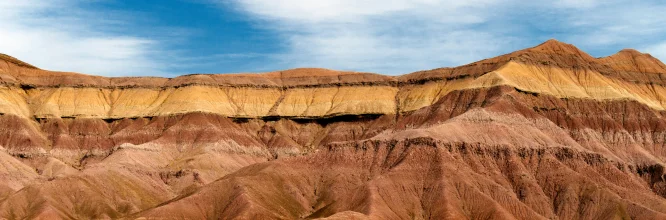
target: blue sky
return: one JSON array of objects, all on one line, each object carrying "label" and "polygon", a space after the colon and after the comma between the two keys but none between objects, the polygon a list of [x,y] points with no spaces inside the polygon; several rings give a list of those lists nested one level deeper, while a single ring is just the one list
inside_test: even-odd
[{"label": "blue sky", "polygon": [[440,67],[460,65],[535,45],[551,38],[574,44],[594,56],[608,56],[624,48],[634,48],[666,61],[666,4],[659,1],[590,0],[530,1],[506,0],[477,0],[455,1],[430,0],[198,0],[127,1],[111,0],[0,0],[0,53],[6,53],[45,69],[80,72],[90,74],[112,76],[173,76],[192,73],[216,73],[261,72],[301,67],[315,67],[380,73],[393,75]]}]

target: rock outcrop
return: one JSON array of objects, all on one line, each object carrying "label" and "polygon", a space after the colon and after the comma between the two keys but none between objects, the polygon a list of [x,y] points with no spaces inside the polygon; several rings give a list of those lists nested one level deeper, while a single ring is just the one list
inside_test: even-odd
[{"label": "rock outcrop", "polygon": [[552,39],[538,46],[454,68],[441,68],[394,77],[377,74],[316,69],[298,69],[258,74],[194,74],[174,78],[142,77],[113,78],[43,70],[7,55],[0,56],[0,218],[190,218],[291,219],[302,218],[349,219],[600,219],[621,218],[654,219],[666,218],[666,80],[666,65],[649,55],[627,49],[609,57],[595,58],[573,46]]}]

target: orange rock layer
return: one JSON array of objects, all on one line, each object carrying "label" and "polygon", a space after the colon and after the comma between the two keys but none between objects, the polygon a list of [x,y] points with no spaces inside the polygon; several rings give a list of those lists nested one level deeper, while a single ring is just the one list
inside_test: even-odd
[{"label": "orange rock layer", "polygon": [[109,78],[72,73],[45,71],[7,55],[0,55],[0,187],[0,218],[83,219],[116,218],[186,218],[290,219],[305,218],[346,219],[609,219],[613,218],[666,219],[666,185],[664,167],[666,156],[665,65],[650,55],[627,49],[605,58],[594,58],[571,45],[552,40],[531,48],[455,68],[443,68],[393,77],[375,74],[315,69],[298,69],[260,74],[188,75],[174,78],[142,77]]}]

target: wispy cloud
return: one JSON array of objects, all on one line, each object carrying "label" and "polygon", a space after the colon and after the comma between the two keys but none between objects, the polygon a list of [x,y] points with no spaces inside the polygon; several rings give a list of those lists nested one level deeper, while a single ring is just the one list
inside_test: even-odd
[{"label": "wispy cloud", "polygon": [[560,25],[567,25],[572,28],[569,33],[571,40],[594,47],[611,47],[625,45],[637,47],[642,47],[646,44],[651,44],[663,39],[666,33],[666,18],[663,14],[666,9],[666,3],[659,1],[612,1],[596,1],[593,7],[583,7],[565,14],[567,18]]},{"label": "wispy cloud", "polygon": [[472,27],[487,21],[490,8],[498,2],[494,0],[483,0],[448,2],[427,0],[413,1],[388,1],[380,0],[358,1],[351,0],[335,1],[305,1],[289,0],[285,1],[245,0],[236,2],[239,9],[247,12],[261,23],[270,23],[263,26],[273,30],[282,36],[289,49],[276,55],[278,62],[286,67],[295,67],[308,66],[387,73],[401,73],[426,68],[434,68],[449,64],[470,62],[499,52],[501,42],[511,41],[510,37],[499,36],[493,33]]},{"label": "wispy cloud", "polygon": [[641,51],[649,53],[653,56],[659,58],[662,62],[666,61],[666,41],[662,41],[662,42],[652,44],[649,46],[644,48],[643,47]]},{"label": "wispy cloud", "polygon": [[[192,2],[213,2],[224,9],[219,14],[229,13],[229,6],[246,19],[241,22],[228,23],[215,19],[196,22],[221,22],[217,29],[178,27],[166,21],[156,21],[157,25],[146,26],[144,21],[151,19],[140,13],[99,8],[97,3],[115,1],[53,0],[0,1],[0,52],[8,54],[45,69],[72,71],[110,76],[149,75],[173,76],[179,73],[231,71],[262,71],[301,67],[319,67],[393,74],[401,74],[426,69],[460,65],[535,45],[550,38],[555,38],[578,46],[595,56],[606,56],[627,47],[638,48],[666,61],[666,28],[665,3],[661,1],[595,0],[524,1],[514,0],[321,0],[197,0]],[[216,35],[234,36],[235,25],[246,27],[248,22],[262,35],[271,36],[248,39],[232,38],[217,38]],[[239,39],[244,42],[235,46],[233,41],[225,42],[219,39]],[[206,39],[206,42],[193,42],[197,39]],[[170,7],[166,2],[158,8]],[[221,44],[233,49],[228,51]]]},{"label": "wispy cloud", "polygon": [[[655,56],[666,59],[658,50],[666,33],[666,17],[662,15],[666,8],[666,4],[659,1],[644,1],[640,2],[612,0],[607,1],[587,0],[536,1],[500,0],[450,1],[436,0],[367,0],[363,1],[347,0],[326,0],[310,1],[288,0],[279,1],[267,0],[233,0],[231,5],[255,19],[257,26],[274,31],[281,36],[288,50],[275,54],[277,62],[284,67],[312,66],[396,74],[437,67],[459,65],[529,46],[550,38],[555,38],[576,44],[594,55],[601,56],[625,47],[649,48]],[[225,6],[229,6],[229,1],[223,1]]]},{"label": "wispy cloud", "polygon": [[63,70],[111,76],[142,75],[165,75],[169,64],[160,60],[157,55],[164,52],[160,40],[129,34],[131,23],[131,19],[122,18],[127,16],[121,12],[103,12],[108,13],[118,13],[117,19],[112,16],[99,16],[99,12],[87,10],[82,7],[83,2],[72,0],[56,0],[50,1],[28,0],[19,1],[0,1],[0,52],[9,54],[44,69]]}]

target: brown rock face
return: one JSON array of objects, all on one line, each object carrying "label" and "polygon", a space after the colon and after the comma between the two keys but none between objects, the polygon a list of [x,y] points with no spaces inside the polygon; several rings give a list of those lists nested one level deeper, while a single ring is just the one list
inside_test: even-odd
[{"label": "brown rock face", "polygon": [[196,219],[213,218],[255,219],[621,219],[666,219],[666,66],[652,56],[628,49],[608,57],[594,58],[573,46],[552,39],[541,45],[459,67],[428,70],[395,77],[376,74],[315,69],[298,69],[259,74],[186,75],[174,78],[142,77],[109,78],[73,73],[42,70],[5,54],[0,57],[0,219],[93,219],[116,218]]}]

